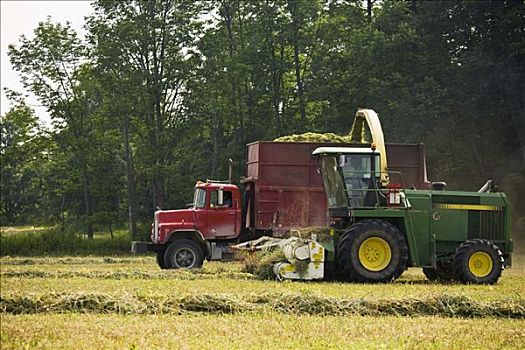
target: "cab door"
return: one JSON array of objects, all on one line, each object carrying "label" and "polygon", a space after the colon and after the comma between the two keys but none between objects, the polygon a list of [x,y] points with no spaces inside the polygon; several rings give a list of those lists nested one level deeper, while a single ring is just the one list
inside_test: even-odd
[{"label": "cab door", "polygon": [[218,189],[220,190],[211,190],[209,198],[208,223],[208,237],[223,238],[234,238],[236,235],[236,225],[239,215],[238,201],[234,200],[234,193],[231,191]]}]

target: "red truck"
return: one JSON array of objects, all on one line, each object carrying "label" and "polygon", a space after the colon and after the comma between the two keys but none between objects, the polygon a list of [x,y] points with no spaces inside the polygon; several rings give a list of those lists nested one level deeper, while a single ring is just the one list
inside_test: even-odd
[{"label": "red truck", "polygon": [[[234,259],[230,245],[258,238],[264,235],[279,237],[291,229],[315,226],[326,226],[330,224],[322,177],[318,170],[318,161],[311,153],[318,147],[335,145],[331,144],[300,142],[265,142],[259,141],[247,145],[246,177],[242,180],[243,192],[234,184],[215,182],[196,182],[193,203],[190,208],[178,210],[159,210],[155,212],[150,242],[132,242],[132,252],[139,253],[150,251],[156,252],[158,265],[162,268],[189,268],[200,267],[205,259],[228,261]],[[427,181],[424,144],[386,144],[386,150],[389,161],[389,170],[402,173],[403,177],[395,182],[404,184],[405,188],[429,189],[431,183]],[[337,144],[340,146],[364,147],[364,145]]]}]

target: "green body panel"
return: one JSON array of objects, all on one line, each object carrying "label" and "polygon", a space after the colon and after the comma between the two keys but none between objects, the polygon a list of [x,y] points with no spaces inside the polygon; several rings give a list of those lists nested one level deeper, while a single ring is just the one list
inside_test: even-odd
[{"label": "green body panel", "polygon": [[468,216],[466,210],[456,210],[438,209],[433,206],[432,229],[438,241],[454,241],[461,242],[467,240],[468,220]]},{"label": "green body panel", "polygon": [[[416,243],[416,247],[418,252],[418,259],[414,259],[411,252],[412,259],[410,260],[411,266],[431,266],[435,265],[435,237],[430,229],[431,225],[431,194],[427,191],[411,191],[410,195],[407,192],[406,195],[411,207],[407,209],[408,217],[411,222],[411,227],[407,227],[407,230],[412,228],[412,234]],[[409,242],[408,241],[410,253],[413,249]]]},{"label": "green body panel", "polygon": [[482,238],[487,239],[497,244],[502,251],[506,261],[506,267],[511,264],[512,241],[510,237],[510,205],[505,193],[488,193],[445,191],[406,190],[405,194],[410,207],[381,207],[362,209],[351,209],[350,217],[356,221],[368,218],[377,218],[386,220],[392,223],[405,235],[409,251],[409,266],[436,267],[436,261],[452,259],[458,246],[467,239]]},{"label": "green body panel", "polygon": [[504,193],[486,193],[451,191],[432,191],[432,204],[431,229],[436,238],[436,255],[444,259],[451,258],[460,244],[469,239],[481,238],[490,240],[499,247],[506,258],[507,264],[510,264],[510,255],[512,251],[512,241],[510,237],[510,203]]}]

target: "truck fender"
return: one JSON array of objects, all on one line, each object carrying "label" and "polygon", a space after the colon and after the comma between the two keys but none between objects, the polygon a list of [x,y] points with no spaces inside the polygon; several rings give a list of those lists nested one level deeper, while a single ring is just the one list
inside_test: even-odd
[{"label": "truck fender", "polygon": [[211,253],[211,248],[210,243],[206,240],[201,232],[197,230],[193,230],[187,229],[189,230],[175,230],[169,233],[165,244],[167,245],[175,240],[180,239],[189,239],[198,243],[201,247],[205,256],[205,257],[209,257]]}]

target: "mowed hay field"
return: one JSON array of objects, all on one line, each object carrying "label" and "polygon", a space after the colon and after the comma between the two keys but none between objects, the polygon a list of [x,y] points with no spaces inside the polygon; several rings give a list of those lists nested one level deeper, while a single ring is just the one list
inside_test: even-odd
[{"label": "mowed hay field", "polygon": [[498,284],[493,286],[483,286],[428,282],[419,269],[410,269],[398,280],[390,284],[371,285],[334,282],[293,282],[263,281],[243,272],[241,263],[205,263],[203,270],[187,271],[160,271],[152,257],[5,257],[1,259],[1,349],[47,348],[102,349],[110,348],[127,349],[180,348],[184,349],[249,348],[277,349],[290,348],[471,348],[514,349],[525,348],[525,256],[515,256],[513,268],[505,270]]}]

